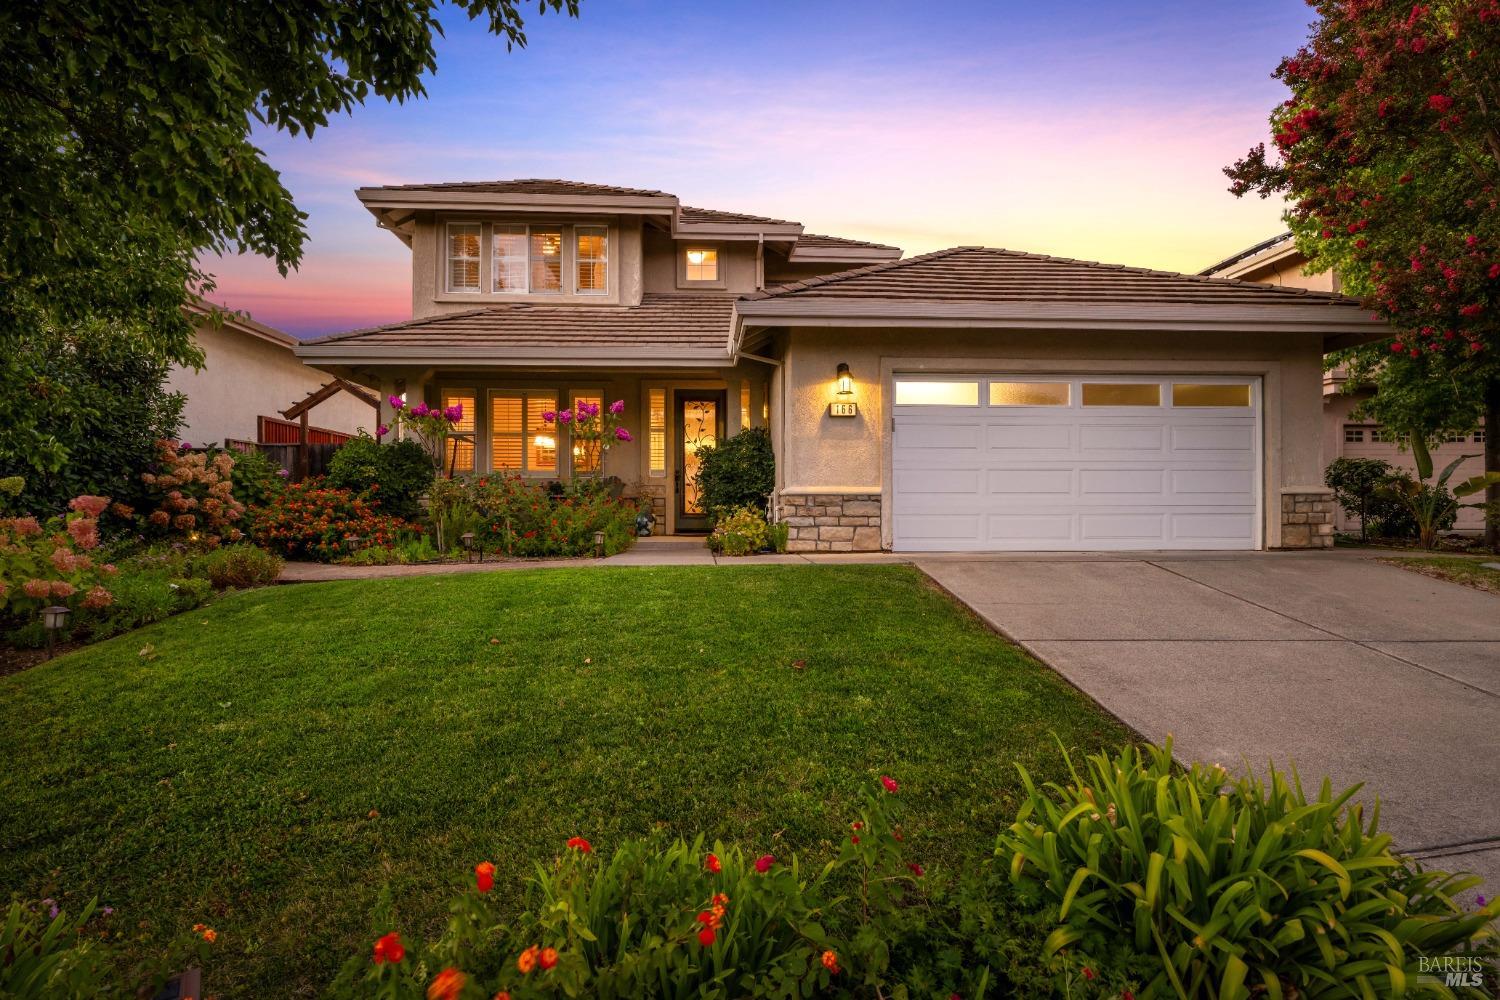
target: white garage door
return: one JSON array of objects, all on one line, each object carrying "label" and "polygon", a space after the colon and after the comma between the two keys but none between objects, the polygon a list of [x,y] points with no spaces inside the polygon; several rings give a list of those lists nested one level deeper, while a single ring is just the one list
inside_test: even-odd
[{"label": "white garage door", "polygon": [[1258,380],[1199,377],[1048,377],[992,375],[921,377],[895,377],[893,461],[893,543],[901,551],[1241,549],[1259,548],[1260,385]]}]

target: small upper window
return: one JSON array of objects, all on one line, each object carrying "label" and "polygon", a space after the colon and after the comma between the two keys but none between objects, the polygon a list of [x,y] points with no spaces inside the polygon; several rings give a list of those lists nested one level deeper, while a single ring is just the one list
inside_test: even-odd
[{"label": "small upper window", "polygon": [[989,385],[989,403],[993,406],[1069,406],[1071,385],[1066,382],[1011,382],[991,381]]},{"label": "small upper window", "polygon": [[480,292],[480,224],[449,224],[447,228],[447,288],[448,292],[475,293]]},{"label": "small upper window", "polygon": [[1363,443],[1365,439],[1365,430],[1361,427],[1346,426],[1344,430],[1344,441],[1347,443]]},{"label": "small upper window", "polygon": [[562,233],[560,229],[541,229],[533,228],[530,232],[530,291],[535,292],[562,292]]},{"label": "small upper window", "polygon": [[717,281],[719,277],[719,270],[718,251],[714,249],[693,248],[685,251],[686,265],[685,278],[689,281]]},{"label": "small upper window", "polygon": [[523,293],[527,291],[528,249],[527,227],[523,225],[507,225],[495,224],[492,229],[492,292]]},{"label": "small upper window", "polygon": [[578,226],[575,231],[576,287],[579,294],[603,294],[608,292],[608,229],[604,227],[592,227]]},{"label": "small upper window", "polygon": [[979,382],[939,381],[899,381],[895,387],[895,405],[975,406],[979,405]]},{"label": "small upper window", "polygon": [[1082,405],[1087,406],[1152,406],[1161,406],[1160,383],[1089,383],[1085,382],[1082,387]]}]

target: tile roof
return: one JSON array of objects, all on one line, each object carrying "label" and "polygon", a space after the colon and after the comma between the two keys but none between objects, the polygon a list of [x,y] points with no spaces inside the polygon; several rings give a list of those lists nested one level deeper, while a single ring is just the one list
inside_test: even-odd
[{"label": "tile roof", "polygon": [[434,191],[459,190],[477,193],[542,195],[585,195],[651,197],[675,197],[662,191],[553,179],[523,179],[383,185],[372,187],[371,190],[414,191]]},{"label": "tile roof", "polygon": [[1201,276],[1211,276],[1255,255],[1292,239],[1294,234],[1288,231],[1259,242],[1198,272]]},{"label": "tile roof", "polygon": [[694,223],[703,223],[720,222],[742,224],[756,224],[786,226],[794,226],[800,223],[768,217],[688,206],[681,206],[679,210],[679,221]]},{"label": "tile roof", "polygon": [[701,293],[645,293],[639,306],[629,307],[560,304],[504,303],[308,340],[304,346],[352,343],[365,347],[421,347],[434,345],[505,349],[641,349],[658,352],[679,349],[691,352],[726,351],[734,310],[733,296]]},{"label": "tile roof", "polygon": [[900,252],[899,247],[860,240],[826,235],[804,233],[798,237],[796,244],[798,248],[807,247],[819,247],[840,248],[855,247],[895,251]]},{"label": "tile roof", "polygon": [[1281,300],[1306,304],[1329,304],[1358,309],[1359,301],[1341,295],[1245,282],[981,247],[957,247],[928,254],[812,278],[746,295],[745,300],[778,299],[863,299],[982,303],[1029,302],[1057,303],[1258,305]]}]

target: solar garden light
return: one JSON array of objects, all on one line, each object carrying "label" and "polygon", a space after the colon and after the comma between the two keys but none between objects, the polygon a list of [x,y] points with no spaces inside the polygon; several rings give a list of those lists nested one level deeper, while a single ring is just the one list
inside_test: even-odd
[{"label": "solar garden light", "polygon": [[596,558],[603,558],[605,552],[604,547],[605,533],[601,530],[594,533],[594,540],[595,554]]},{"label": "solar garden light", "polygon": [[65,606],[55,605],[42,609],[42,616],[46,639],[47,658],[51,659],[54,653],[56,633],[65,627],[71,610]]},{"label": "solar garden light", "polygon": [[[475,550],[476,536],[474,532],[465,532],[460,537],[461,546],[465,552],[465,562],[472,561],[471,557]],[[479,561],[482,562],[483,555],[481,547],[478,551]]]}]

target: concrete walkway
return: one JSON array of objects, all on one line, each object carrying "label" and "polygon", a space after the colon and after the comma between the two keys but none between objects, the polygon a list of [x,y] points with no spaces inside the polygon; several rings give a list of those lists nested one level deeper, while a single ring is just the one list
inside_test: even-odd
[{"label": "concrete walkway", "polygon": [[545,569],[570,567],[702,565],[751,566],[785,564],[906,563],[909,558],[888,553],[804,554],[767,554],[741,558],[716,556],[708,550],[702,538],[679,536],[654,536],[641,539],[628,551],[603,559],[497,559],[492,556],[482,563],[440,563],[382,566],[353,566],[300,562],[287,563],[278,583],[294,583],[418,576],[457,573]]},{"label": "concrete walkway", "polygon": [[1340,788],[1362,781],[1381,801],[1381,824],[1401,849],[1443,867],[1477,872],[1494,888],[1500,881],[1500,597],[1374,562],[1361,552],[1130,555],[1128,556],[917,557],[916,564],[1005,635],[1031,651],[1148,738],[1158,742],[1173,733],[1177,758],[1236,765],[1295,762],[1311,793],[1325,774]]}]

